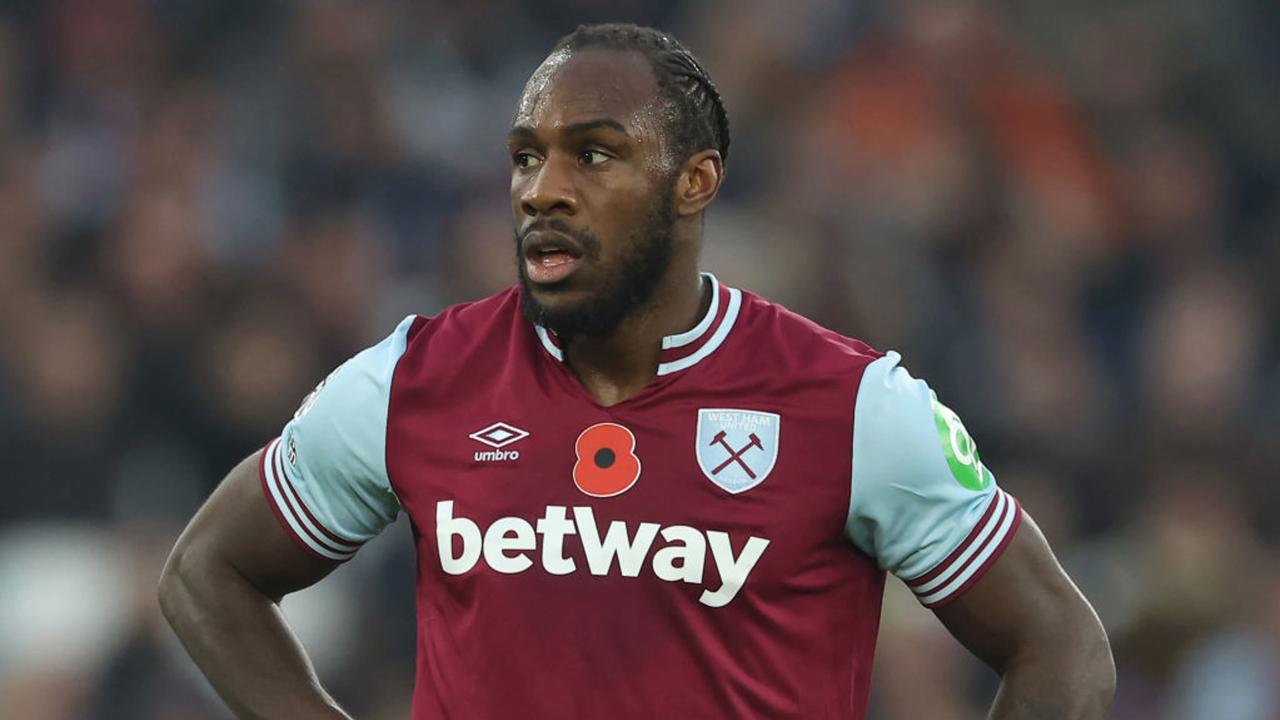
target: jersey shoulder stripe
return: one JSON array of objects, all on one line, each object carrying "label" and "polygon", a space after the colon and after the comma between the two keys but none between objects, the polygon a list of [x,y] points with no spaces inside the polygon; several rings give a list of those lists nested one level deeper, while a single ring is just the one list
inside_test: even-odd
[{"label": "jersey shoulder stripe", "polygon": [[280,439],[276,438],[265,447],[260,460],[260,477],[264,492],[270,501],[269,505],[281,524],[305,550],[323,559],[343,561],[353,556],[358,549],[359,545],[343,542],[320,524],[302,501],[290,482],[285,480],[280,456]]},{"label": "jersey shoulder stripe", "polygon": [[960,546],[932,570],[918,578],[905,582],[925,607],[939,607],[962,594],[983,575],[1002,553],[1015,534],[1021,520],[1021,507],[1014,497],[997,488],[984,517]]}]

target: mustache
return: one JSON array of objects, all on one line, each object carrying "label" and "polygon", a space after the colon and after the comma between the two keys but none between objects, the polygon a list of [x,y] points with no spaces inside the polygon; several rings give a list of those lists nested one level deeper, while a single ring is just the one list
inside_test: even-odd
[{"label": "mustache", "polygon": [[537,231],[549,231],[558,233],[569,237],[579,244],[586,255],[591,256],[598,254],[600,242],[589,230],[576,228],[561,219],[548,219],[537,221],[522,229],[516,229],[515,237],[518,249],[522,244],[528,234]]}]

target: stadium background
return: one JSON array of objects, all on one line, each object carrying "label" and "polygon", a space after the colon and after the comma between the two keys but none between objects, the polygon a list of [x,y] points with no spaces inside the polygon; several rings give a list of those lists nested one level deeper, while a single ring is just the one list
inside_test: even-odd
[{"label": "stadium background", "polygon": [[[399,317],[496,292],[513,280],[504,133],[523,82],[557,36],[583,21],[627,19],[668,27],[701,55],[728,103],[734,141],[726,188],[710,213],[705,263],[727,282],[760,292],[841,331],[896,350],[965,418],[989,465],[1035,516],[1104,619],[1114,643],[1120,678],[1114,719],[1275,720],[1280,717],[1280,482],[1280,7],[1265,0],[917,1],[913,2],[568,0],[466,2],[182,0],[8,0],[0,8],[0,718],[30,720],[196,720],[226,718],[154,609],[154,581],[177,531],[230,465],[269,439],[328,368],[387,333]],[[320,587],[285,602],[330,688],[362,719],[406,718],[413,656],[409,529],[401,522]],[[977,719],[996,682],[892,581],[877,664],[872,717],[882,720]]]}]

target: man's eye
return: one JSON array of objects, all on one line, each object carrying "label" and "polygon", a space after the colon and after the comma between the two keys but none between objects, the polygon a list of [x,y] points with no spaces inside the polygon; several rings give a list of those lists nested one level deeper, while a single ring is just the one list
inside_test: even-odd
[{"label": "man's eye", "polygon": [[536,167],[541,161],[540,159],[528,152],[518,152],[513,157],[513,161],[516,167],[521,168],[527,168]]},{"label": "man's eye", "polygon": [[581,153],[579,157],[580,162],[585,165],[592,165],[602,163],[609,159],[609,155],[601,151],[587,150]]}]

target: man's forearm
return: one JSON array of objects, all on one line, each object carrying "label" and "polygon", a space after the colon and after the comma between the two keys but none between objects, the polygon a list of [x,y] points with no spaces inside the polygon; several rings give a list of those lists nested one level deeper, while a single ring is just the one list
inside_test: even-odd
[{"label": "man's forearm", "polygon": [[290,718],[318,718],[324,720],[351,720],[321,687],[303,648],[292,633],[276,603],[267,598],[230,567],[201,565],[174,557],[162,578],[159,597],[162,610],[185,648],[232,711],[243,720]]}]

